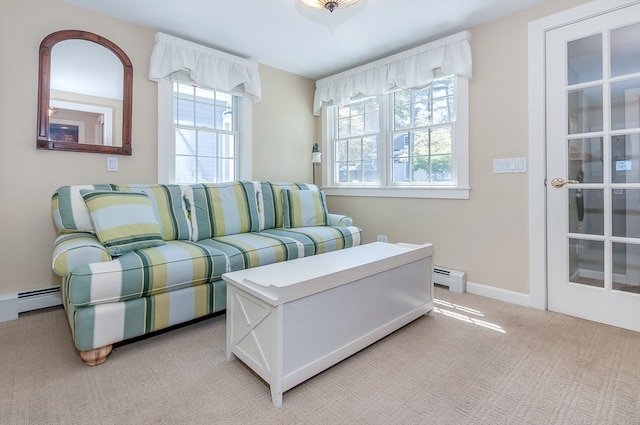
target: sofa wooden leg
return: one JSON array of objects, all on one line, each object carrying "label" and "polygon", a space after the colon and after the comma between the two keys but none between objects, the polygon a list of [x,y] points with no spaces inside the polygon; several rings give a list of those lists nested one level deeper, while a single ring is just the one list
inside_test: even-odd
[{"label": "sofa wooden leg", "polygon": [[107,357],[112,351],[112,345],[108,345],[96,349],[85,351],[80,352],[80,356],[85,363],[90,366],[93,366],[101,364],[105,362]]}]

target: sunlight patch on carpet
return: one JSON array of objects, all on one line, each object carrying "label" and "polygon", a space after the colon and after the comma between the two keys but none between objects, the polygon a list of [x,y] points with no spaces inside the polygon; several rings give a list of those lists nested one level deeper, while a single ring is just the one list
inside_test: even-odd
[{"label": "sunlight patch on carpet", "polygon": [[434,298],[435,307],[433,312],[442,314],[445,316],[454,318],[462,321],[480,326],[502,333],[507,333],[501,326],[482,320],[472,316],[478,316],[482,317],[485,315],[480,311],[463,306]]}]

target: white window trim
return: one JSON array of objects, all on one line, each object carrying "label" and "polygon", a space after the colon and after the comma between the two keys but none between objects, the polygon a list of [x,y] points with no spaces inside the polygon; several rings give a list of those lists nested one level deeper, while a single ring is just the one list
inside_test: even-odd
[{"label": "white window trim", "polygon": [[[461,77],[456,77],[456,91],[455,95],[456,109],[456,115],[454,153],[454,163],[456,179],[455,185],[446,186],[442,185],[424,186],[389,186],[383,185],[331,186],[332,179],[330,173],[333,161],[333,148],[330,137],[332,123],[328,122],[326,107],[322,107],[322,149],[326,154],[322,169],[323,181],[327,184],[322,188],[327,195],[338,196],[381,197],[414,198],[459,199],[469,199],[471,190],[469,182],[469,81]],[[385,150],[388,144],[385,142]]]},{"label": "white window trim", "polygon": [[[158,183],[165,184],[175,183],[175,147],[172,141],[172,89],[170,77],[165,77],[158,82]],[[237,162],[238,169],[236,179],[241,180],[252,180],[252,102],[244,97],[242,103],[242,112],[239,124],[239,136]]]}]

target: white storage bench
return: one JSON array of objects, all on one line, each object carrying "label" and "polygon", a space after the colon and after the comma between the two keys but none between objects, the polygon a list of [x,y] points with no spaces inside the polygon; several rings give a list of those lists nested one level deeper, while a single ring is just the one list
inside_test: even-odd
[{"label": "white storage bench", "polygon": [[223,279],[227,282],[226,355],[229,361],[236,356],[270,385],[273,404],[281,407],[284,392],[380,339],[419,317],[433,311],[433,248],[432,244],[416,245],[375,242],[339,251],[223,274]]}]

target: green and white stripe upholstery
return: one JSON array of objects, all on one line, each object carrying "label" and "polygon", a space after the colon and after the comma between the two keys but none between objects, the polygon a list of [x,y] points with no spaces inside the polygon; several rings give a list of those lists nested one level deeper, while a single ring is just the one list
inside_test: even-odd
[{"label": "green and white stripe upholstery", "polygon": [[76,266],[71,271],[67,280],[67,300],[75,306],[84,306],[111,303],[163,293],[189,286],[195,286],[221,279],[222,274],[230,270],[227,254],[212,247],[187,241],[167,241],[164,245],[135,251],[120,256],[111,261],[90,263]]},{"label": "green and white stripe upholstery", "polygon": [[144,192],[97,191],[90,191],[82,190],[81,194],[88,209],[95,232],[98,239],[112,256],[120,255],[134,250],[158,246],[164,244],[156,211],[149,198]]},{"label": "green and white stripe upholstery", "polygon": [[61,276],[67,276],[77,266],[93,263],[106,262],[111,260],[111,256],[103,245],[100,243],[95,235],[87,233],[62,233],[55,239],[54,246],[52,268],[55,273]]},{"label": "green and white stripe upholstery", "polygon": [[351,226],[353,225],[353,221],[351,217],[345,215],[332,213],[328,213],[327,218],[328,216],[328,225],[331,226]]},{"label": "green and white stripe upholstery", "polygon": [[267,229],[260,233],[281,237],[290,238],[296,240],[304,246],[304,257],[361,245],[362,230],[354,226],[344,227],[322,226],[314,226],[312,227],[303,227],[287,229]]},{"label": "green and white stripe upholstery", "polygon": [[193,203],[191,209],[191,215],[193,232],[192,237],[193,241],[240,233],[255,232],[259,230],[259,221],[255,189],[252,182],[235,182],[215,184],[200,184],[192,185],[193,197]]},{"label": "green and white stripe upholstery", "polygon": [[[326,213],[326,225],[305,226],[285,229],[282,188],[297,192],[292,197],[300,200],[321,195],[318,186],[301,183],[242,182],[186,185],[118,184],[63,186],[55,192],[51,201],[52,214],[58,233],[54,246],[52,265],[54,272],[62,276],[62,297],[76,347],[81,351],[87,351],[146,334],[226,309],[226,284],[221,278],[223,273],[360,245],[362,233],[347,216]],[[82,197],[82,191],[102,191],[104,197],[112,192],[146,194],[154,212],[163,244],[113,256],[99,240],[88,209]],[[298,218],[290,219],[290,223],[305,225],[306,221],[297,222]]]},{"label": "green and white stripe upholstery", "polygon": [[[224,281],[220,280],[214,282],[180,289],[155,295],[125,301],[80,307],[76,307],[70,304],[66,305],[68,319],[72,329],[74,343],[78,350],[85,351],[133,338],[221,311],[226,308],[226,287]],[[63,280],[63,290],[65,285]]]},{"label": "green and white stripe upholstery", "polygon": [[85,203],[80,193],[83,190],[113,190],[111,185],[86,185],[64,186],[56,190],[52,197],[51,204],[52,215],[56,226],[59,233],[80,232],[85,232],[94,233],[94,229]]},{"label": "green and white stripe upholstery", "polygon": [[191,236],[191,223],[187,206],[193,202],[191,187],[187,185],[167,184],[151,184],[147,185],[141,184],[133,184],[125,185],[119,184],[114,186],[117,190],[121,191],[142,192],[148,195],[155,207],[162,230],[163,240],[167,241],[172,240],[190,240]]},{"label": "green and white stripe upholstery", "polygon": [[328,221],[327,216],[327,210],[324,192],[308,190],[298,190],[282,189],[281,191],[283,202],[283,228],[290,228],[316,226],[326,226]]},{"label": "green and white stripe upholstery", "polygon": [[142,192],[148,195],[155,207],[162,230],[163,240],[189,240],[191,236],[191,224],[187,207],[187,203],[192,201],[191,187],[184,185],[133,184],[127,185],[101,184],[99,185],[88,185],[66,186],[61,187],[52,195],[51,206],[53,219],[59,233],[82,232],[95,233],[88,211],[80,193],[83,190],[102,190]]},{"label": "green and white stripe upholstery", "polygon": [[304,256],[304,249],[303,245],[293,238],[283,237],[278,235],[251,233],[244,233],[214,238],[199,241],[198,244],[214,248],[225,253],[229,259],[230,265],[230,271],[235,271],[288,260],[298,258]]},{"label": "green and white stripe upholstery", "polygon": [[284,223],[282,193],[282,189],[297,190],[312,190],[319,191],[318,186],[312,184],[296,183],[275,183],[264,181],[259,182],[258,200],[260,215],[260,221],[261,225],[260,230],[278,228],[282,228]]}]

